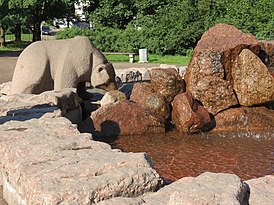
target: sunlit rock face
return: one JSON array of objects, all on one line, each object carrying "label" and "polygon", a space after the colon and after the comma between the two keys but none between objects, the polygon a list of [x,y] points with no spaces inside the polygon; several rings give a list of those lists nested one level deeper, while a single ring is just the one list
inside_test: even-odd
[{"label": "sunlit rock face", "polygon": [[219,113],[215,116],[216,126],[213,131],[240,131],[263,130],[269,130],[267,129],[273,130],[274,128],[274,110],[269,109],[265,107],[261,106],[262,107],[245,107],[231,108],[227,110],[223,111]]},{"label": "sunlit rock face", "polygon": [[251,205],[262,204],[269,205],[273,204],[274,192],[273,188],[274,180],[274,176],[272,175],[267,175],[267,176],[259,178],[257,178],[245,181],[245,183],[247,183],[250,188],[251,192],[250,190],[249,204]]},{"label": "sunlit rock face", "polygon": [[159,93],[155,92],[150,83],[137,83],[133,85],[133,87],[132,92],[130,98],[131,101],[135,102],[143,107],[152,111],[162,116],[167,119],[170,117],[170,113],[169,104],[164,96]]},{"label": "sunlit rock face", "polygon": [[136,135],[152,133],[165,133],[165,119],[159,115],[148,110],[135,103],[127,101],[119,101],[112,104],[100,108],[91,114],[91,117],[95,131],[94,135],[101,136],[107,136],[130,135]]},{"label": "sunlit rock face", "polygon": [[153,69],[150,71],[151,81],[152,88],[157,92],[164,96],[169,103],[170,103],[177,94],[185,91],[185,83],[184,81],[177,71],[173,68],[161,69],[163,68],[156,68],[158,69]]},{"label": "sunlit rock face", "polygon": [[193,94],[193,97],[200,101],[208,109],[210,113],[215,114],[234,105],[239,104],[233,90],[231,69],[233,63],[243,49],[248,49],[258,55],[260,48],[258,41],[250,34],[246,34],[237,29],[236,27],[225,24],[218,24],[205,32],[195,48],[192,59],[186,71],[185,78],[187,89],[189,91]]},{"label": "sunlit rock face", "polygon": [[101,107],[102,106],[105,106],[113,103],[118,101],[122,101],[127,99],[126,95],[122,92],[117,90],[114,90],[107,92],[103,97],[100,102]]},{"label": "sunlit rock face", "polygon": [[240,105],[247,106],[257,105],[260,104],[272,101],[274,101],[274,80],[273,76],[269,73],[268,68],[263,63],[258,56],[257,57],[254,53],[247,49],[244,49],[236,59],[232,66],[233,88],[236,94]]}]

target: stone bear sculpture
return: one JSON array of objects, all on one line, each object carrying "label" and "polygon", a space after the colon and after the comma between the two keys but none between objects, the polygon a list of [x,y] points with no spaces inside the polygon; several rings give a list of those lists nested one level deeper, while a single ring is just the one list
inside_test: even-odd
[{"label": "stone bear sculpture", "polygon": [[85,82],[90,82],[93,87],[98,87],[107,90],[112,90],[116,88],[115,79],[115,72],[112,64],[108,62],[104,55],[93,45],[87,37],[82,36],[78,36],[74,38],[66,40],[62,40],[42,41],[33,43],[24,50],[19,57],[17,62],[12,80],[10,94],[18,94],[27,93],[38,94],[48,90],[54,90],[58,91],[67,88],[77,88],[77,92],[81,94],[86,92]]}]

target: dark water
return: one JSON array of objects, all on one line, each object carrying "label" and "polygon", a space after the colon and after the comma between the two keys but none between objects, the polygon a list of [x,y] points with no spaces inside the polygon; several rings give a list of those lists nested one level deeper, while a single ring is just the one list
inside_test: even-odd
[{"label": "dark water", "polygon": [[259,133],[222,133],[215,134],[203,133],[195,135],[187,135],[176,132],[171,132],[164,134],[158,134],[138,136],[121,136],[114,140],[107,139],[103,141],[110,143],[114,147],[126,152],[146,152],[151,158],[154,167],[161,176],[170,180],[176,180],[183,177],[190,176],[197,176],[206,171],[214,172],[233,173],[237,175],[244,180],[274,174],[274,131],[270,131]]}]

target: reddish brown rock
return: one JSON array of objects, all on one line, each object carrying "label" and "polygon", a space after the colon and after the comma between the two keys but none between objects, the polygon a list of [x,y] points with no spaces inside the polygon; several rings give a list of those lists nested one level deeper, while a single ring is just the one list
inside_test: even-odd
[{"label": "reddish brown rock", "polygon": [[260,48],[258,41],[250,34],[246,34],[238,30],[236,27],[224,24],[218,24],[205,32],[195,48],[192,59],[186,71],[185,78],[187,89],[192,93],[194,98],[202,102],[205,107],[214,115],[223,110],[231,106],[238,104],[236,97],[233,92],[231,69],[233,63],[241,51],[246,48],[249,49],[256,54],[259,52]]},{"label": "reddish brown rock", "polygon": [[156,93],[155,92],[152,87],[151,84],[147,83],[135,83],[133,86],[132,91],[130,96],[130,100],[137,103],[141,105],[145,105],[145,104],[147,97],[148,96],[154,93]]},{"label": "reddish brown rock", "polygon": [[185,92],[187,93],[182,93],[177,95],[174,99],[172,103],[173,108],[172,113],[172,120],[174,123],[177,129],[181,132],[188,132],[192,133],[200,131],[207,131],[212,128],[212,125],[210,116],[207,110],[207,109],[200,105],[197,101],[193,99],[191,93],[189,92]]},{"label": "reddish brown rock", "polygon": [[169,104],[166,100],[165,97],[158,93],[152,93],[151,95],[147,96],[147,98],[145,104],[145,108],[146,108],[160,115],[166,119],[168,119],[170,117],[170,113]]},{"label": "reddish brown rock", "polygon": [[249,50],[245,48],[236,59],[232,67],[233,87],[235,91],[240,105],[249,106],[260,104],[268,102],[274,101],[274,79],[263,62],[261,61],[259,57]]},{"label": "reddish brown rock", "polygon": [[134,135],[150,133],[161,133],[165,132],[165,122],[164,118],[143,108],[137,104],[132,102],[126,101],[119,101],[104,107],[99,108],[99,109],[92,113],[91,117],[95,130],[94,135],[101,136],[106,136],[129,135]]},{"label": "reddish brown rock", "polygon": [[137,103],[143,107],[152,111],[162,116],[167,119],[170,117],[170,112],[169,105],[166,100],[164,96],[160,94],[155,92],[152,87],[151,84],[147,83],[137,83],[133,85],[132,93],[130,99],[132,101]]},{"label": "reddish brown rock", "polygon": [[274,110],[272,110],[262,106],[263,107],[247,107],[231,108],[227,110],[223,111],[219,113],[215,116],[216,126],[213,130],[214,131],[252,131],[261,130],[274,129]]},{"label": "reddish brown rock", "polygon": [[181,92],[185,92],[185,82],[174,68],[170,68],[166,69],[156,68],[157,69],[153,69],[150,71],[151,79],[151,84],[154,90],[164,96],[168,102],[171,102],[176,95]]},{"label": "reddish brown rock", "polygon": [[273,69],[274,65],[274,40],[270,41],[266,41],[262,40],[264,41],[260,41],[261,50],[259,54],[259,56],[264,63],[267,67],[272,67]]}]

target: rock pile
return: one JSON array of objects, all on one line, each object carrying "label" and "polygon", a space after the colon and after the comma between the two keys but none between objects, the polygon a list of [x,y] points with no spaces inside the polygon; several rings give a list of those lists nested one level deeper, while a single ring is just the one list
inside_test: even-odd
[{"label": "rock pile", "polygon": [[[191,92],[196,99],[202,102],[205,107],[214,115],[221,111],[238,104],[238,94],[234,92],[235,88],[233,79],[233,70],[242,70],[238,67],[238,63],[234,64],[240,53],[245,49],[247,49],[255,55],[258,55],[260,51],[259,41],[255,39],[255,37],[250,34],[245,34],[238,30],[236,27],[224,24],[218,24],[205,32],[195,49],[191,62],[186,71],[185,78],[187,86],[187,90]],[[256,73],[251,72],[250,75],[256,75]],[[241,75],[241,78],[245,78],[246,76]],[[250,68],[255,64],[251,64]],[[244,61],[248,64],[250,62]],[[250,86],[256,86],[255,84]]]},{"label": "rock pile", "polygon": [[[149,76],[150,82],[140,82],[132,85],[130,91],[126,92],[128,99],[145,110],[164,118],[165,124],[173,123],[179,132],[188,132],[188,133],[208,131],[215,127],[214,131],[224,131],[236,129],[247,130],[270,129],[274,129],[274,79],[266,65],[272,65],[273,51],[273,45],[269,42],[259,42],[254,36],[239,31],[236,27],[224,24],[218,24],[207,31],[198,43],[196,47],[191,61],[187,69],[184,77],[179,75],[179,71],[172,66],[162,65],[161,68],[139,69],[143,76]],[[124,112],[121,103],[116,105],[117,115]],[[131,134],[141,134],[133,125]],[[112,120],[114,119],[106,117],[105,120]],[[137,71],[133,69],[127,72],[134,72]],[[133,124],[129,118],[128,120],[129,124]],[[127,112],[128,117],[133,115]],[[120,134],[125,133],[130,133],[121,131]],[[263,57],[267,58],[264,62]],[[258,115],[253,116],[254,112]],[[96,126],[97,132],[99,126]],[[94,117],[93,121],[97,121]]]},{"label": "rock pile", "polygon": [[[273,176],[268,176],[250,181],[250,191],[247,185],[240,180],[236,175],[228,174],[205,173],[195,178],[191,177],[183,178],[157,191],[163,185],[163,181],[153,168],[148,156],[143,153],[124,153],[118,150],[112,150],[109,145],[101,142],[93,141],[91,134],[80,134],[76,126],[62,116],[63,110],[69,108],[64,104],[59,104],[52,99],[67,99],[67,92],[57,93],[49,92],[36,96],[32,95],[2,96],[0,100],[1,113],[0,140],[0,183],[3,187],[4,197],[8,204],[18,205],[45,204],[113,204],[183,204],[187,203],[196,204],[248,204],[249,191],[251,194],[249,204],[271,204],[270,198],[273,194]],[[23,107],[22,112],[16,112],[15,117],[7,114]],[[39,106],[32,110],[34,101],[42,103],[43,106]],[[54,111],[45,109],[46,105],[55,107]],[[13,102],[8,107],[6,102]],[[24,102],[27,98],[33,101]],[[74,104],[71,108],[78,108]]]}]

